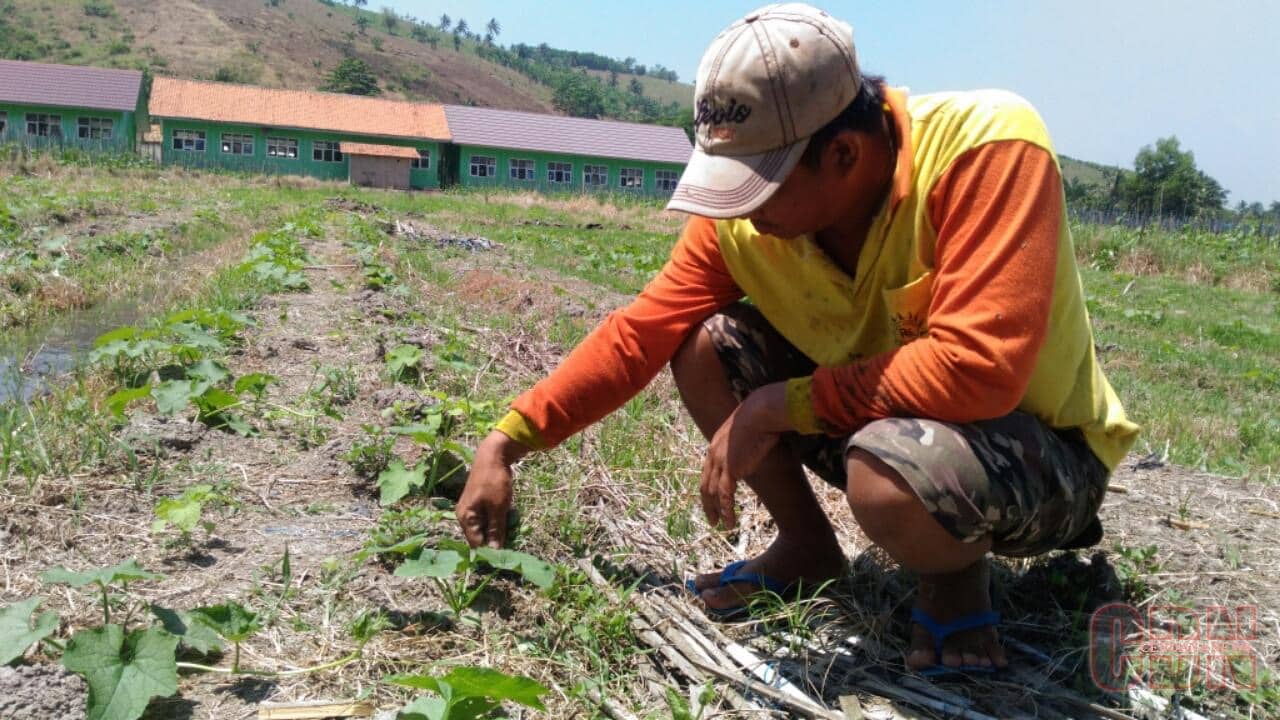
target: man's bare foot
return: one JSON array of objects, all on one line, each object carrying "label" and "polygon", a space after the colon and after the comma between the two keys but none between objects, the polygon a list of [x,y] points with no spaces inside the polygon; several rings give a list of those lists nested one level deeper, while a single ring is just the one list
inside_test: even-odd
[{"label": "man's bare foot", "polygon": [[[989,610],[991,606],[988,588],[989,570],[987,560],[983,558],[958,573],[934,575],[920,575],[916,607],[943,625],[960,617]],[[918,624],[912,625],[910,648],[905,663],[911,669],[921,669],[940,664],[948,667],[973,666],[1005,668],[1008,662],[994,627],[988,626],[955,633],[944,639],[942,657],[937,659],[934,639],[927,630]]]},{"label": "man's bare foot", "polygon": [[[792,540],[780,535],[764,553],[750,560],[740,569],[738,573],[760,573],[786,584],[802,580],[806,587],[817,588],[823,583],[842,574],[846,567],[846,559],[833,537],[829,543]],[[711,609],[726,609],[743,605],[750,596],[760,592],[759,586],[751,583],[736,583],[719,588],[721,572],[697,575],[694,584],[704,603]]]}]

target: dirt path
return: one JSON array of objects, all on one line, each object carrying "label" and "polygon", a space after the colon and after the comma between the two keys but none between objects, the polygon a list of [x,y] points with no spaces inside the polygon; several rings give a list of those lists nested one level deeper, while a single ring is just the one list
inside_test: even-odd
[{"label": "dirt path", "polygon": [[[449,258],[434,267],[447,284],[412,278],[398,291],[366,290],[354,249],[343,243],[340,219],[307,246],[315,262],[306,272],[311,290],[267,296],[251,313],[256,323],[227,363],[234,375],[263,371],[277,378],[254,417],[261,436],[247,438],[137,411],[118,436],[139,459],[68,478],[41,481],[30,494],[0,494],[0,603],[42,594],[63,619],[62,637],[99,620],[93,594],[40,584],[37,576],[50,566],[99,567],[134,558],[166,579],[132,586],[134,622],[144,621],[144,602],[182,610],[232,600],[261,610],[279,607],[274,623],[242,647],[244,665],[267,671],[291,670],[340,659],[357,647],[348,628],[361,613],[381,610],[391,625],[366,646],[361,658],[339,670],[286,678],[231,679],[215,674],[184,674],[177,697],[152,703],[149,718],[251,718],[260,702],[351,698],[366,693],[382,708],[396,707],[405,698],[378,681],[386,674],[445,659],[534,675],[556,689],[547,718],[582,711],[582,702],[563,693],[575,681],[553,660],[530,659],[531,638],[562,621],[566,631],[599,618],[558,618],[561,607],[508,578],[497,578],[478,602],[484,627],[449,622],[439,590],[425,581],[400,578],[376,560],[353,560],[375,530],[392,522],[439,536],[457,535],[449,519],[383,509],[371,483],[356,476],[344,455],[367,436],[363,426],[384,426],[438,402],[414,388],[389,382],[382,356],[403,342],[431,350],[448,334],[428,317],[434,307],[457,313],[475,349],[501,365],[513,392],[555,367],[565,349],[550,339],[557,318],[590,324],[626,298],[515,265],[499,250],[472,258]],[[1250,485],[1148,461],[1132,461],[1118,472],[1102,514],[1108,537],[1096,550],[998,566],[1008,636],[1054,659],[1051,665],[1021,650],[1015,653],[1036,682],[1070,683],[1081,678],[1085,641],[1074,629],[1081,613],[1144,586],[1139,603],[1256,605],[1259,658],[1276,663],[1280,495],[1275,485]],[[641,469],[612,467],[601,458],[601,428],[590,430],[573,456],[555,456],[580,466],[583,485],[521,489],[529,507],[544,513],[529,532],[536,543],[549,538],[552,511],[584,524],[579,542],[623,565],[674,580],[762,550],[773,535],[769,519],[746,498],[741,532],[727,541],[705,530],[688,486],[671,493],[627,484]],[[819,488],[853,565],[835,592],[839,619],[811,618],[813,636],[840,643],[853,634],[864,638],[867,662],[886,667],[900,658],[912,583],[877,554],[854,524],[840,493]],[[43,703],[40,717],[81,718],[68,704],[83,687],[48,662],[0,673],[0,693],[12,688]],[[199,484],[212,485],[223,499],[205,511],[213,529],[196,531],[189,542],[151,530],[156,500]],[[669,423],[653,445],[668,449],[682,469],[696,468],[699,446],[665,373],[649,392]],[[842,674],[812,675],[813,657],[782,654],[782,667],[822,685],[815,691],[831,703],[851,691]],[[978,687],[986,708],[1035,705],[1023,681]],[[758,648],[777,638],[767,627],[743,626],[725,632]],[[573,560],[561,535],[536,548],[550,559]],[[607,663],[641,663],[652,678],[649,658],[600,648]],[[479,306],[510,317],[509,327],[479,327]],[[423,450],[401,438],[395,452],[411,464]],[[661,697],[661,685],[645,679],[631,695]],[[683,682],[679,674],[655,664],[669,685]],[[281,562],[287,546],[292,572],[287,584]]]}]

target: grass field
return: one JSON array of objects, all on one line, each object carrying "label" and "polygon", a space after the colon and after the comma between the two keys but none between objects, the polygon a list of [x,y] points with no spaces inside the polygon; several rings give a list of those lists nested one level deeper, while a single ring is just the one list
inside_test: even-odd
[{"label": "grass field", "polygon": [[[502,193],[402,194],[328,184],[31,161],[0,163],[0,292],[9,327],[0,331],[0,347],[12,348],[102,305],[147,298],[125,328],[105,324],[81,350],[92,358],[33,401],[0,403],[0,603],[12,629],[16,603],[37,596],[59,619],[16,650],[41,698],[84,697],[84,684],[60,670],[94,647],[127,666],[143,657],[174,683],[129,687],[154,717],[240,718],[262,701],[357,698],[391,710],[426,694],[435,681],[389,682],[397,673],[444,677],[462,697],[476,666],[528,678],[547,690],[512,682],[509,703],[540,696],[547,716],[681,717],[691,698],[711,716],[737,703],[733,683],[694,681],[646,644],[656,597],[671,607],[687,605],[678,592],[641,592],[654,577],[667,583],[762,548],[771,535],[767,517],[745,496],[742,532],[728,537],[710,530],[696,508],[702,443],[666,374],[607,421],[519,467],[514,549],[530,556],[473,555],[456,547],[451,508],[473,447],[513,396],[547,373],[605,314],[639,291],[664,261],[682,220],[642,201]],[[1161,234],[1082,226],[1074,228],[1101,358],[1144,435],[1103,510],[1108,538],[1093,560],[1075,552],[997,564],[1010,636],[1053,659],[1047,664],[1021,655],[1030,674],[971,693],[983,713],[1027,712],[1027,685],[1046,682],[1125,713],[1127,700],[1089,685],[1087,613],[1107,599],[1142,604],[1256,604],[1261,672],[1257,686],[1184,693],[1184,703],[1233,718],[1280,713],[1277,683],[1267,664],[1275,657],[1280,523],[1280,426],[1271,412],[1280,398],[1279,250],[1271,238]],[[767,621],[724,627],[723,633],[761,655],[776,652],[833,707],[839,695],[859,694],[869,717],[881,717],[881,694],[816,664],[826,638],[864,639],[852,658],[882,682],[897,682],[910,579],[884,563],[849,518],[840,494],[823,493],[853,564],[822,604],[775,609]],[[58,566],[79,572],[132,560],[157,577],[120,566],[94,580],[45,572]],[[40,289],[62,282],[79,287],[76,303]],[[604,566],[626,569],[628,583],[600,583]],[[110,646],[106,625],[132,634],[129,647]],[[14,644],[0,632],[0,659]],[[100,694],[118,686],[90,678]]]}]

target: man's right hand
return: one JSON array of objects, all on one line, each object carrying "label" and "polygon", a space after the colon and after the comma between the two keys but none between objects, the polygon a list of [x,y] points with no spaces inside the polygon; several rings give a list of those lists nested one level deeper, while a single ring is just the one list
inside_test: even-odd
[{"label": "man's right hand", "polygon": [[484,545],[499,548],[506,543],[507,515],[512,503],[513,491],[512,466],[528,452],[527,448],[496,429],[490,433],[476,450],[475,459],[464,490],[455,508],[455,513],[467,542],[473,547]]}]

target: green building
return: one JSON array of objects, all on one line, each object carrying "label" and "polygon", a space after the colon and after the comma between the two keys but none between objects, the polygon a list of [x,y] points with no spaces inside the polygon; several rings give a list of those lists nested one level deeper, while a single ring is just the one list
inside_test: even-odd
[{"label": "green building", "polygon": [[348,179],[355,184],[406,189],[440,187],[442,146],[450,139],[442,106],[350,95],[275,89],[161,77],[153,80],[148,111],[153,124],[147,140],[160,146],[152,151],[163,163],[309,176],[325,179]]},{"label": "green building", "polygon": [[550,191],[581,191],[604,190],[668,196],[674,190],[693,148],[682,128],[551,115],[449,105],[444,107],[453,144],[446,150],[450,174],[446,180],[468,186],[499,185]]},{"label": "green building", "polygon": [[17,143],[32,147],[55,148],[77,147],[96,150],[131,151],[136,147],[138,116],[143,113],[142,74],[137,71],[0,60],[0,143]]}]

